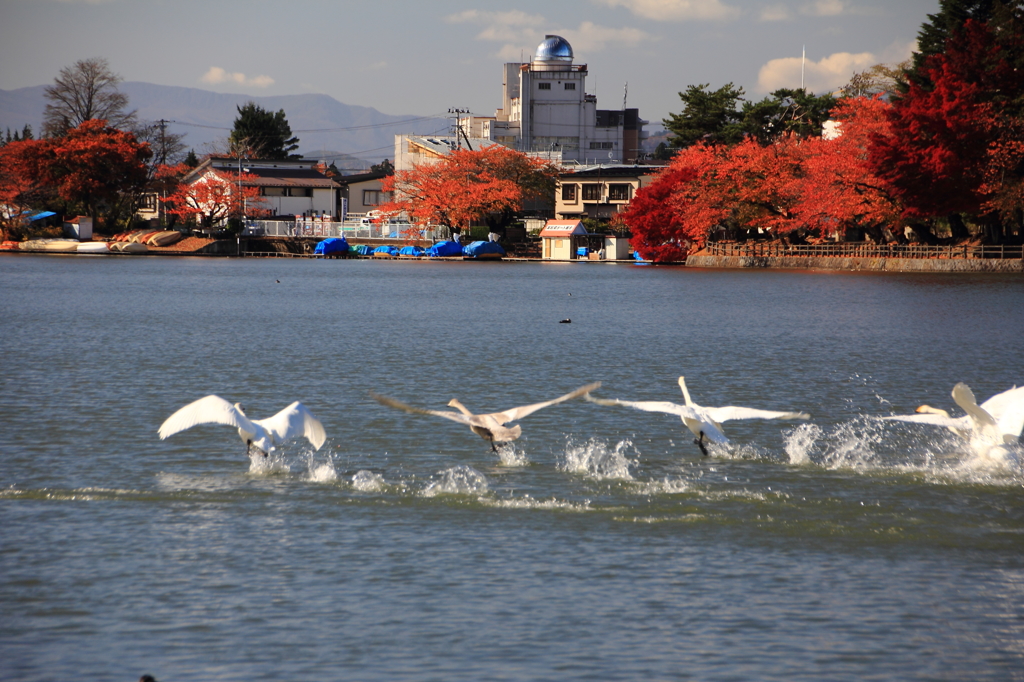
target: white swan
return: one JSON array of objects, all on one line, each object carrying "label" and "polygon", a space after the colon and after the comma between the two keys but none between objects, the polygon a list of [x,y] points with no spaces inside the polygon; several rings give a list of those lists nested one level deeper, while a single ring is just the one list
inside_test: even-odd
[{"label": "white swan", "polygon": [[591,402],[602,405],[621,405],[644,411],[672,414],[679,416],[688,429],[697,437],[694,441],[706,457],[708,453],[704,442],[705,438],[716,443],[724,444],[729,442],[722,430],[722,423],[726,421],[753,419],[809,419],[809,414],[801,412],[780,412],[733,406],[717,407],[702,407],[692,401],[683,376],[679,376],[678,382],[684,396],[685,405],[659,401],[628,401],[613,399],[598,399],[586,394],[585,399]]},{"label": "white swan", "polygon": [[161,440],[196,425],[210,423],[223,424],[236,427],[241,440],[247,444],[247,456],[253,446],[266,456],[278,444],[302,435],[318,450],[327,439],[322,424],[301,402],[296,401],[272,417],[258,420],[251,420],[247,418],[240,403],[232,404],[216,395],[209,395],[179,409],[164,421],[158,432]]},{"label": "white swan", "polygon": [[882,419],[943,426],[967,441],[977,455],[1004,460],[1010,452],[1003,446],[1016,444],[1024,427],[1024,387],[1016,387],[993,396],[979,406],[972,390],[963,382],[955,384],[951,394],[954,402],[968,414],[958,417],[951,417],[947,411],[926,405],[922,405],[916,409],[916,414],[887,416]]},{"label": "white swan", "polygon": [[495,443],[501,443],[513,441],[521,435],[521,426],[515,425],[510,428],[503,426],[509,422],[519,420],[543,408],[582,396],[600,387],[600,381],[585,386],[552,400],[489,414],[473,414],[456,399],[452,399],[447,405],[456,408],[458,412],[434,410],[414,407],[393,399],[371,392],[370,396],[382,404],[410,413],[432,415],[446,418],[469,426],[472,431],[491,443],[492,450],[496,451]]}]

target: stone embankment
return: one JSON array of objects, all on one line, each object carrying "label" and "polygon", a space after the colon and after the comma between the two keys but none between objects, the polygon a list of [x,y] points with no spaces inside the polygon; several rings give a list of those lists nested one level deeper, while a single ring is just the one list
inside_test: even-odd
[{"label": "stone embankment", "polygon": [[816,269],[848,271],[919,272],[1024,272],[1024,261],[1021,247],[961,246],[950,247],[942,246],[872,246],[850,245],[792,246],[773,244],[758,245],[712,244],[706,249],[690,255],[685,262],[688,267],[729,268]]}]

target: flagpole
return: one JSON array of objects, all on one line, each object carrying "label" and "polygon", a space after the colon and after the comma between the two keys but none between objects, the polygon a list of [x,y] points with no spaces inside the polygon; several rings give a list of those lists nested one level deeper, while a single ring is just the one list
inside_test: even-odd
[{"label": "flagpole", "polygon": [[806,54],[806,49],[804,45],[802,49],[801,74],[801,90],[804,90],[805,87],[804,82],[805,60]]}]

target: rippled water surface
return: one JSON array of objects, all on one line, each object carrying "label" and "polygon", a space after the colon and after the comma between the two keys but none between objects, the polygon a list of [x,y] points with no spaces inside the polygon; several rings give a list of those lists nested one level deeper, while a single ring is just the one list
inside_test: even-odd
[{"label": "rippled water surface", "polygon": [[[0,407],[0,680],[187,680],[625,680],[1024,679],[1024,478],[1018,445],[1000,462],[981,459],[949,430],[877,419],[927,403],[959,414],[949,394],[955,382],[968,382],[980,400],[1024,382],[1024,278],[1017,276],[712,271],[620,265],[44,257],[0,256],[3,354]],[[392,410],[369,398],[370,391],[436,410],[456,396],[471,410],[486,412],[547,400],[593,381],[603,381],[598,397],[682,402],[680,374],[698,404],[809,411],[810,421],[728,422],[730,442],[703,456],[677,417],[571,400],[522,419],[523,437],[497,451],[457,422]],[[329,437],[321,451],[295,440],[265,459],[250,460],[233,428],[201,425],[161,442],[156,429],[177,408],[211,392],[244,404],[251,417],[269,416],[298,398],[320,417]]]}]

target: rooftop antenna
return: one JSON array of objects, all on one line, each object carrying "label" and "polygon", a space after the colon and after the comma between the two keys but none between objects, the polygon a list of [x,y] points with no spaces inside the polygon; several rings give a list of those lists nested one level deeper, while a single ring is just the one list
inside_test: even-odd
[{"label": "rooftop antenna", "polygon": [[806,54],[806,49],[804,45],[802,49],[801,72],[801,90],[804,90],[805,87],[804,82],[805,60]]}]

